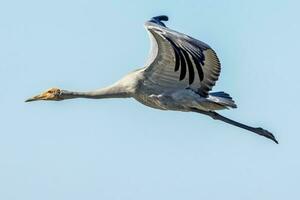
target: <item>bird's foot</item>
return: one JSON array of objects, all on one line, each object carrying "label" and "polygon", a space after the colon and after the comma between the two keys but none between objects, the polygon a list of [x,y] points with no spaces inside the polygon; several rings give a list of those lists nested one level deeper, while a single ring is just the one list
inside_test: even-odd
[{"label": "bird's foot", "polygon": [[275,137],[272,133],[260,127],[256,128],[255,127],[255,132],[260,135],[270,139],[276,143],[278,144],[278,142]]}]

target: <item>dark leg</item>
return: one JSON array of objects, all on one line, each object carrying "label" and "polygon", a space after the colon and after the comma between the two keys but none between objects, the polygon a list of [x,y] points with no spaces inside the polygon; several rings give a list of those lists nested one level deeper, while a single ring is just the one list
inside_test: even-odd
[{"label": "dark leg", "polygon": [[242,128],[255,133],[259,135],[263,136],[272,140],[276,143],[278,144],[278,142],[273,134],[266,130],[262,128],[258,127],[259,128],[251,127],[246,125],[235,121],[225,117],[221,115],[216,112],[212,111],[203,111],[195,109],[192,109],[192,111],[206,115],[207,115],[213,118],[213,119],[222,121],[235,126]]}]

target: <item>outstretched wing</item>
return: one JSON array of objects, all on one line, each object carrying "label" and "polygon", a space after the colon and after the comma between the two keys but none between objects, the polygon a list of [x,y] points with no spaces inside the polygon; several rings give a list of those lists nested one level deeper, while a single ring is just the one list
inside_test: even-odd
[{"label": "outstretched wing", "polygon": [[166,89],[190,88],[197,92],[205,97],[215,84],[218,79],[220,72],[220,63],[214,50],[204,43],[191,37],[167,28],[162,21],[166,21],[168,20],[167,16],[159,16],[153,18],[145,23],[145,26],[149,33],[151,41],[151,51],[147,62],[145,71],[147,80],[154,84]]}]

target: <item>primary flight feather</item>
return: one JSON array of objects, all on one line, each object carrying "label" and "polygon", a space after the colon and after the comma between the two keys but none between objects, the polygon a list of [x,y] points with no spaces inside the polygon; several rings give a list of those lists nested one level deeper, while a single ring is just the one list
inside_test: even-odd
[{"label": "primary flight feather", "polygon": [[77,92],[53,88],[26,100],[28,102],[39,100],[62,100],[76,98],[91,98],[95,99],[110,98],[133,98],[145,105],[154,108],[164,110],[171,110],[189,112],[197,112],[247,130],[268,138],[278,143],[273,134],[262,128],[252,127],[226,118],[215,111],[230,108],[236,108],[236,105],[230,95],[224,92],[210,92],[218,79],[221,70],[221,66],[218,58],[214,50],[208,45],[187,35],[178,32],[166,27],[163,22],[168,20],[167,16],[162,15],[152,18],[144,24],[150,36],[151,44],[151,48],[150,55],[144,67],[136,70],[130,73],[114,84],[108,87],[88,92]]}]

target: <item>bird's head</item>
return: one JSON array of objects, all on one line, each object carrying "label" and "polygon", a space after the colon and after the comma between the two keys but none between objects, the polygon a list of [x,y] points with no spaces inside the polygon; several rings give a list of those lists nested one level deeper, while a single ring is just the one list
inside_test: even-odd
[{"label": "bird's head", "polygon": [[47,90],[38,95],[32,97],[26,100],[25,102],[28,102],[42,100],[56,100],[54,101],[62,100],[61,94],[62,94],[61,90],[57,88],[51,88]]}]

